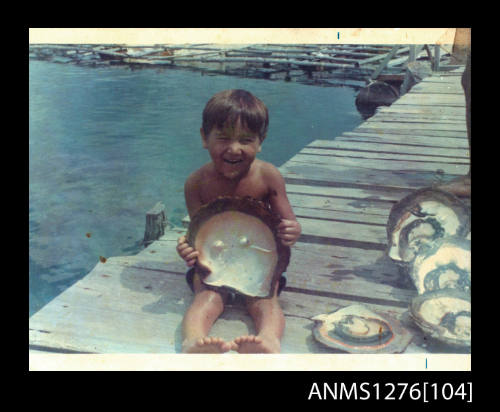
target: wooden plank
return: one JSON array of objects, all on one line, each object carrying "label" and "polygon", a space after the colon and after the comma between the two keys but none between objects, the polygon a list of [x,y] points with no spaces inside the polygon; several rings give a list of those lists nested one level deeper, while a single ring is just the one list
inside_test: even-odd
[{"label": "wooden plank", "polygon": [[413,146],[387,143],[382,145],[378,143],[364,142],[362,141],[316,140],[307,145],[303,150],[315,148],[365,151],[387,153],[392,153],[437,157],[458,158],[469,159],[469,151],[464,149],[454,148],[451,150],[442,148],[419,146]]},{"label": "wooden plank", "polygon": [[459,158],[455,156],[443,155],[438,156],[434,155],[426,155],[411,153],[404,153],[369,150],[355,150],[332,148],[308,148],[300,150],[299,154],[308,155],[342,157],[374,159],[385,160],[397,160],[420,161],[434,163],[466,164],[470,164],[468,157]]},{"label": "wooden plank", "polygon": [[465,121],[463,124],[457,124],[453,123],[449,124],[441,122],[433,122],[429,123],[412,121],[410,122],[382,122],[377,119],[373,120],[370,119],[362,124],[359,128],[379,128],[385,130],[393,129],[400,130],[424,130],[441,131],[464,132]]},{"label": "wooden plank", "polygon": [[415,85],[411,88],[411,93],[431,93],[452,94],[463,95],[464,91],[460,84],[450,83],[443,84],[437,83],[430,87],[427,85],[419,83]]},{"label": "wooden plank", "polygon": [[390,106],[381,106],[377,108],[377,113],[384,113],[388,112],[393,113],[409,113],[425,115],[442,116],[442,115],[461,116],[465,116],[465,107],[441,106],[424,106],[405,104],[400,105],[394,104]]},{"label": "wooden plank", "polygon": [[457,176],[438,173],[415,171],[400,171],[392,170],[388,171],[358,168],[351,168],[335,165],[331,165],[327,168],[322,165],[316,165],[298,162],[290,161],[279,168],[285,178],[295,179],[310,180],[315,182],[315,184],[327,184],[331,182],[361,185],[375,185],[390,189],[414,189],[441,183],[446,183]]},{"label": "wooden plank", "polygon": [[397,102],[398,105],[407,104],[416,104],[426,106],[448,106],[461,107],[465,105],[465,95],[438,94],[426,93],[408,93],[398,99]]},{"label": "wooden plank", "polygon": [[423,86],[423,87],[427,87],[431,88],[438,85],[443,85],[448,84],[455,85],[460,84],[462,74],[449,74],[449,72],[442,72],[438,74],[428,77],[422,80],[419,84]]},{"label": "wooden plank", "polygon": [[[362,303],[386,301],[387,306],[406,308],[409,302],[417,293],[407,275],[401,274],[395,264],[388,259],[384,251],[365,250],[361,253],[356,249],[335,245],[322,245],[300,242],[300,240],[292,250],[292,259],[287,270],[287,286],[320,292],[328,292],[356,299]],[[304,276],[305,272],[309,276]]]},{"label": "wooden plank", "polygon": [[368,248],[376,250],[383,250],[387,242],[386,228],[385,225],[366,224],[353,221],[340,221],[325,219],[301,217],[297,218],[302,227],[302,234],[306,237],[318,237],[325,238],[324,242],[328,242],[330,238],[337,241],[342,240],[347,240],[346,244],[355,244],[360,246],[364,245]]},{"label": "wooden plank", "polygon": [[377,127],[370,125],[364,124],[353,130],[354,133],[359,132],[372,133],[376,133],[381,135],[388,134],[414,135],[422,136],[437,137],[447,137],[457,139],[466,139],[467,135],[465,131],[454,131],[438,130],[434,130],[427,128],[416,127],[414,128],[400,128],[385,125],[381,127]]},{"label": "wooden plank", "polygon": [[[384,159],[382,160],[372,157],[373,153],[365,155],[359,155],[355,157],[350,157],[338,155],[327,156],[309,155],[299,153],[292,158],[289,162],[298,163],[313,164],[319,167],[323,167],[330,171],[331,163],[335,163],[336,166],[342,166],[360,169],[366,169],[374,171],[394,171],[410,173],[418,173],[423,171],[432,172],[442,171],[447,174],[462,175],[467,174],[469,167],[469,163],[465,161],[454,163],[449,163],[429,161],[416,161],[400,159]],[[334,168],[332,171],[338,169]]]},{"label": "wooden plank", "polygon": [[427,123],[458,124],[465,127],[465,116],[453,116],[422,114],[403,113],[391,112],[389,113],[385,112],[374,114],[371,119],[372,121],[389,122],[421,123]]},{"label": "wooden plank", "polygon": [[[262,57],[208,57],[202,56],[184,57],[180,56],[170,62],[174,64],[178,62],[204,62],[211,63],[209,62],[222,63],[230,62],[245,63],[255,63],[262,64],[266,63],[273,64],[287,64],[299,66],[306,66],[342,69],[354,68],[356,64],[350,63],[333,63],[321,61],[305,60],[300,60],[284,58]],[[132,59],[128,59],[129,63]]]},{"label": "wooden plank", "polygon": [[[299,222],[305,218],[319,219],[326,222],[327,225],[329,221],[335,221],[347,223],[352,223],[371,224],[385,227],[388,220],[389,210],[384,211],[387,213],[382,214],[382,210],[375,210],[375,214],[361,202],[357,201],[349,201],[336,199],[332,201],[326,200],[320,201],[316,199],[314,201],[310,199],[304,203],[309,206],[300,206],[295,198],[291,203],[292,207]],[[364,206],[351,206],[350,203],[356,205],[360,204]]]},{"label": "wooden plank", "polygon": [[370,132],[368,131],[346,132],[340,136],[336,137],[336,141],[363,142],[371,142],[379,144],[396,144],[414,146],[434,147],[443,148],[456,149],[461,150],[468,149],[468,143],[467,139],[458,138],[440,137],[435,136],[431,139],[427,136],[423,136],[407,134],[390,134],[382,135],[378,133]]},{"label": "wooden plank", "polygon": [[306,195],[310,197],[321,197],[360,201],[374,208],[379,205],[383,208],[402,199],[405,196],[411,193],[411,190],[399,190],[395,191],[371,185],[367,185],[363,188],[346,186],[326,186],[322,185],[318,186],[312,185],[306,183],[302,184],[292,183],[287,182],[286,185],[287,194]]}]

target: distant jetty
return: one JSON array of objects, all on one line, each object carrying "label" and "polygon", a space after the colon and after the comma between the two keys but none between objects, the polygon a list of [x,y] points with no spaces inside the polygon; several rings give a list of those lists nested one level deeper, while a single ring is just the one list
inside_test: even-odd
[{"label": "distant jetty", "polygon": [[217,44],[148,45],[142,46],[118,45],[64,44],[29,44],[29,59],[50,61],[56,63],[98,67],[113,65],[125,65],[132,69],[150,67],[162,69],[177,68],[190,69],[200,71],[204,74],[222,74],[273,80],[291,81],[326,86],[348,86],[362,88],[376,80],[385,82],[399,88],[404,81],[408,63],[419,60],[429,62],[433,71],[456,69],[449,64],[451,46],[421,45],[390,45],[278,44],[225,45]]}]

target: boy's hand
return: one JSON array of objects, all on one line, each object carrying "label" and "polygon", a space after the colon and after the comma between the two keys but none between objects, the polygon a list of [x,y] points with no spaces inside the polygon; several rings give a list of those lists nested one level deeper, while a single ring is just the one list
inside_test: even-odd
[{"label": "boy's hand", "polygon": [[189,267],[193,266],[196,262],[199,252],[192,247],[188,244],[185,236],[182,236],[178,239],[178,243],[176,249],[179,255],[186,263]]},{"label": "boy's hand", "polygon": [[301,233],[301,226],[298,222],[294,220],[282,219],[280,224],[278,226],[278,233],[277,235],[285,246],[291,246],[295,244],[299,237]]}]

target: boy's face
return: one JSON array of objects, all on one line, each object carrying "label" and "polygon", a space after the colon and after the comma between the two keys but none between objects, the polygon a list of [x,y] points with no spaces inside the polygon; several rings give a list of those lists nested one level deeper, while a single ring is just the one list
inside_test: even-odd
[{"label": "boy's face", "polygon": [[240,126],[240,120],[233,126],[224,126],[221,130],[214,127],[208,135],[204,135],[203,128],[201,131],[203,147],[208,149],[213,162],[218,173],[229,179],[235,179],[246,174],[255,158],[257,153],[261,151],[261,143],[259,136]]}]

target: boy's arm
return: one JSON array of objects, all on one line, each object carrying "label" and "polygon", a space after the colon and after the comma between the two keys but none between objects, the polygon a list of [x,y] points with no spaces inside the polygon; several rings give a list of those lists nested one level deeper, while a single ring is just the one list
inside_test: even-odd
[{"label": "boy's arm", "polygon": [[[202,205],[199,189],[199,180],[197,172],[189,176],[185,183],[184,189],[186,205],[190,218],[191,218]],[[199,254],[195,249],[188,244],[185,236],[181,236],[178,240],[177,251],[181,258],[183,258],[188,266],[193,266],[198,258]]]},{"label": "boy's arm", "polygon": [[202,205],[200,193],[200,180],[199,171],[190,175],[186,181],[184,187],[184,192],[186,205],[190,219],[195,214]]},{"label": "boy's arm", "polygon": [[282,243],[287,246],[293,246],[301,234],[301,226],[297,221],[296,217],[290,204],[286,192],[286,188],[284,179],[278,169],[270,164],[266,164],[265,178],[268,183],[270,196],[269,196],[271,208],[274,212],[279,214],[282,220],[278,227],[278,237],[282,238]]}]

